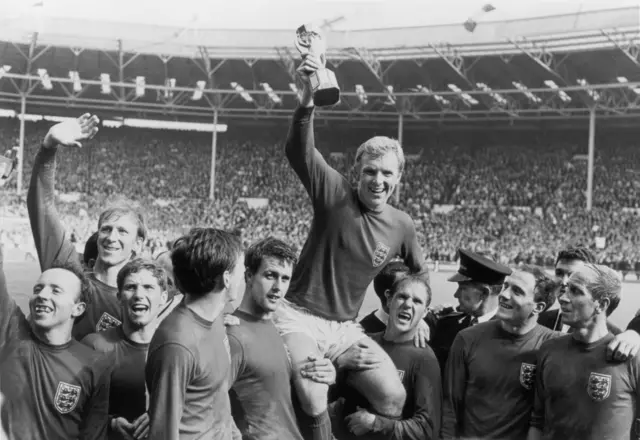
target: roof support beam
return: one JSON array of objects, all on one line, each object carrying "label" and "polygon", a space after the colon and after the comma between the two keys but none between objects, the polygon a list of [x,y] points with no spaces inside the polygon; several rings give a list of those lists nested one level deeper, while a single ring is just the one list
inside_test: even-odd
[{"label": "roof support beam", "polygon": [[603,29],[601,32],[605,36],[621,51],[625,54],[628,59],[640,70],[640,33],[630,38],[623,32],[616,32],[615,34]]},{"label": "roof support beam", "polygon": [[361,62],[364,64],[377,81],[387,95],[389,101],[396,103],[396,95],[388,90],[385,79],[386,75],[390,68],[392,68],[396,61],[392,61],[385,69],[375,55],[365,48],[351,48],[350,52]]},{"label": "roof support beam", "polygon": [[[196,62],[196,65],[204,72],[207,77],[207,82],[210,89],[216,89],[216,84],[214,75],[222,66],[227,60],[223,59],[214,66],[212,66],[210,56],[207,48],[203,46],[199,46],[198,50],[199,50],[200,57],[204,65],[204,69],[200,64]],[[205,93],[203,96],[212,108],[216,108],[218,109],[223,108],[227,102],[223,97],[217,94],[213,96],[213,100],[212,102]]]},{"label": "roof support beam", "polygon": [[[568,68],[565,63],[570,54],[564,54],[559,60],[549,51],[545,47],[534,42],[530,42],[526,38],[522,37],[520,42],[510,39],[507,40],[538,65],[544,69],[558,81],[560,87],[565,86],[569,86],[577,83],[577,79]],[[580,90],[575,93],[585,106],[592,107],[597,104],[586,91]]]},{"label": "roof support beam", "polygon": [[[477,62],[479,58],[475,58],[469,65],[465,65],[465,61],[464,57],[460,55],[458,51],[449,45],[438,46],[430,43],[431,48],[437,53],[462,80],[464,80],[471,90],[477,90],[476,84],[471,75],[471,69]],[[473,97],[477,97],[489,110],[494,111],[504,112],[515,118],[519,115],[510,109],[516,105],[512,102],[504,107],[498,105],[491,97],[484,94],[479,95],[475,94]]]}]

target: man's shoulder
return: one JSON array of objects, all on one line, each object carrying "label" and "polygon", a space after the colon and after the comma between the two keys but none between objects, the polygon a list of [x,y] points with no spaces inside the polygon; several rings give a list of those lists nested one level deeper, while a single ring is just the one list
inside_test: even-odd
[{"label": "man's shoulder", "polygon": [[563,334],[554,331],[550,331],[544,335],[548,338],[541,344],[539,351],[540,355],[546,355],[553,352],[558,351],[566,351],[567,346],[570,344],[572,337],[570,334]]},{"label": "man's shoulder", "polygon": [[436,329],[441,330],[439,329],[462,328],[466,328],[467,326],[466,322],[468,317],[468,315],[462,312],[454,311],[450,313],[442,316],[437,320]]},{"label": "man's shoulder", "polygon": [[107,352],[112,351],[115,345],[123,340],[122,333],[120,327],[113,327],[103,331],[90,334],[83,338],[81,342],[95,350],[101,352]]},{"label": "man's shoulder", "polygon": [[471,326],[465,327],[459,330],[458,337],[462,338],[468,344],[476,344],[488,341],[493,342],[499,334],[500,321],[496,320],[491,320]]},{"label": "man's shoulder", "polygon": [[91,347],[81,342],[74,340],[73,339],[67,350],[67,351],[71,359],[82,361],[85,365],[99,365],[106,366],[106,361],[104,360],[108,357],[109,353],[100,352],[95,350]]},{"label": "man's shoulder", "polygon": [[194,342],[194,331],[198,326],[189,315],[186,308],[181,304],[174,309],[159,325],[155,332],[151,342],[150,351],[158,346],[169,343],[183,344],[187,346]]},{"label": "man's shoulder", "polygon": [[401,225],[405,227],[414,225],[412,217],[406,212],[402,210],[391,205],[387,205],[387,215],[391,216],[395,221],[397,223],[401,223]]}]

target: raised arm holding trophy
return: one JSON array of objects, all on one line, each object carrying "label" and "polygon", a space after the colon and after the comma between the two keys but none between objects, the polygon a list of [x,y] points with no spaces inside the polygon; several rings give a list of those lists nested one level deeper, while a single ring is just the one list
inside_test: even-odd
[{"label": "raised arm holding trophy", "polygon": [[[296,47],[302,56],[303,62],[298,71],[306,75],[308,79],[314,103],[318,107],[335,105],[340,99],[340,90],[334,72],[325,68],[326,62],[326,44],[320,31],[317,27],[307,24],[299,27],[296,32],[296,38],[295,43]],[[304,67],[307,62],[313,65],[318,69],[312,72],[305,71]]]}]

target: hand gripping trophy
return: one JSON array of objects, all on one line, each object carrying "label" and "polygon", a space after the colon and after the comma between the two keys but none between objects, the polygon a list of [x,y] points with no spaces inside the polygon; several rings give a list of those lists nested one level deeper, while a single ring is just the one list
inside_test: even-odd
[{"label": "hand gripping trophy", "polygon": [[315,72],[309,75],[309,79],[315,105],[320,106],[330,106],[336,104],[340,99],[340,90],[334,72],[328,69],[324,68],[326,64],[326,45],[319,30],[315,27],[310,25],[301,25],[296,32],[296,39],[295,43],[296,47],[303,57],[310,54],[318,57],[323,67]]}]

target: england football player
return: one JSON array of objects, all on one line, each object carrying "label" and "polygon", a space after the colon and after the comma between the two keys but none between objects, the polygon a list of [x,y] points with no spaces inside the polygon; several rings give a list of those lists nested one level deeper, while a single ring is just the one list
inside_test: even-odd
[{"label": "england football player", "polygon": [[400,420],[377,415],[370,411],[371,404],[357,392],[351,393],[348,388],[345,393],[346,400],[343,411],[347,415],[343,423],[338,423],[334,430],[339,440],[350,438],[354,435],[364,438],[381,438],[397,440],[424,440],[438,439],[440,433],[442,398],[441,375],[438,361],[430,347],[420,348],[414,346],[413,341],[419,326],[427,313],[431,298],[431,291],[428,281],[419,275],[408,275],[395,282],[388,294],[389,314],[388,326],[384,332],[372,335],[373,340],[377,342],[390,357],[393,362],[407,395]]},{"label": "england football player", "polygon": [[[311,198],[314,216],[309,235],[303,247],[286,299],[276,312],[274,320],[290,351],[295,371],[311,355],[321,357],[327,356],[334,362],[361,341],[368,341],[384,360],[375,368],[349,375],[351,383],[372,402],[377,413],[391,417],[400,417],[406,396],[391,359],[364,334],[361,327],[354,321],[364,300],[367,287],[386,262],[399,255],[412,271],[425,271],[426,266],[412,219],[406,214],[387,204],[401,177],[405,162],[402,148],[397,141],[384,137],[375,137],[362,144],[357,151],[355,169],[358,180],[357,189],[352,188],[349,180],[330,167],[314,146],[313,121],[314,104],[308,75],[321,67],[319,58],[311,54],[305,57],[298,71],[304,80],[299,106],[295,112],[286,145],[286,156]],[[294,382],[303,410],[315,418],[318,425],[330,423],[327,413],[327,387],[308,380],[296,373]]]},{"label": "england football player", "polygon": [[146,382],[150,397],[149,411],[151,425],[150,438],[154,440],[183,440],[199,438],[226,440],[231,438],[233,426],[228,390],[230,354],[222,313],[227,303],[235,299],[244,289],[244,265],[243,250],[239,238],[227,232],[211,228],[194,228],[186,235],[178,239],[173,246],[171,257],[176,286],[184,295],[184,299],[161,323],[155,333],[150,344],[145,373]]},{"label": "england football player", "polygon": [[8,423],[9,438],[24,440],[59,439],[106,439],[108,416],[108,367],[101,355],[73,339],[71,334],[74,321],[82,315],[90,296],[90,285],[77,261],[76,265],[54,263],[42,273],[35,284],[29,303],[30,317],[26,318],[7,290],[0,248],[0,390],[7,400],[3,406],[2,421]]},{"label": "england football player", "polygon": [[82,342],[99,352],[108,353],[112,368],[110,382],[109,414],[110,422],[110,439],[116,440],[141,439],[148,435],[149,419],[147,412],[147,396],[145,382],[145,368],[147,352],[156,327],[157,318],[168,300],[169,278],[165,270],[156,263],[142,259],[136,259],[128,262],[119,272],[117,281],[118,289],[118,296],[122,309],[122,325],[101,332],[88,335]]},{"label": "england football player", "polygon": [[[241,304],[234,314],[239,320],[239,325],[227,328],[231,353],[230,392],[232,414],[244,440],[276,439],[289,440],[302,440],[303,436],[296,420],[291,394],[292,376],[292,366],[283,341],[271,319],[286,293],[297,258],[295,251],[287,244],[275,238],[267,238],[249,246],[245,256],[245,271],[246,288]],[[331,384],[335,381],[335,370],[329,358],[311,359],[304,369],[303,374],[320,383]],[[331,440],[331,430],[327,430],[324,439]]]},{"label": "england football player", "polygon": [[448,357],[445,375],[442,439],[476,438],[520,440],[526,437],[533,403],[533,390],[537,350],[544,341],[558,336],[556,332],[537,324],[539,314],[554,303],[557,284],[541,267],[523,265],[506,277],[503,289],[499,295],[499,307],[495,319],[464,329],[457,334]]},{"label": "england football player", "polygon": [[589,263],[574,271],[559,297],[562,313],[562,320],[573,329],[572,333],[547,342],[540,348],[537,365],[534,409],[528,439],[599,440],[637,439],[639,435],[636,421],[640,415],[637,409],[640,390],[640,357],[636,355],[624,362],[610,362],[606,356],[607,347],[614,337],[607,328],[607,310],[611,304],[620,301],[622,282],[619,275],[613,270],[604,266]]},{"label": "england football player", "polygon": [[[596,259],[592,252],[588,249],[584,247],[570,247],[560,251],[556,259],[555,270],[555,276],[562,286],[566,286],[569,278],[572,273],[587,263],[595,263]],[[541,313],[538,323],[551,329],[566,333],[571,329],[567,324],[562,322],[562,315],[559,307]],[[615,335],[620,334],[622,330],[609,321],[607,321],[608,329]],[[607,311],[607,316],[610,316],[615,310],[618,304],[612,304]]]},{"label": "england football player", "polygon": [[[79,257],[67,234],[55,206],[54,181],[58,146],[74,147],[78,148],[82,146],[81,142],[91,139],[98,131],[99,119],[95,116],[85,114],[75,120],[67,121],[54,125],[48,132],[35,159],[27,200],[27,204],[31,226],[42,270],[46,270],[51,266],[53,261],[76,262]],[[121,324],[121,309],[117,299],[117,290],[116,281],[118,272],[139,250],[146,236],[146,228],[142,215],[126,205],[118,205],[103,211],[98,220],[98,256],[93,267],[93,271],[89,276],[94,287],[94,294],[92,300],[82,318],[77,321],[73,330],[73,336],[78,340],[91,333],[104,330]]]},{"label": "england football player", "polygon": [[389,317],[388,300],[387,296],[395,281],[409,273],[409,268],[401,262],[391,262],[384,267],[380,273],[376,275],[373,281],[373,288],[380,301],[381,307],[368,315],[359,322],[366,333],[374,333],[385,332]]}]

